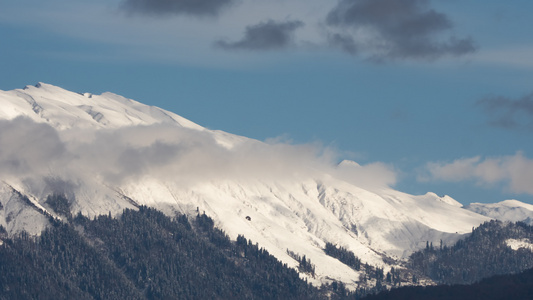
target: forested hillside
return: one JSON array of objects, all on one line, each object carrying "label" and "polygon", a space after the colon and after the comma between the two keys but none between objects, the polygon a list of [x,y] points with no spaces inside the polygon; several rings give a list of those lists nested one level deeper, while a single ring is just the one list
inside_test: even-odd
[{"label": "forested hillside", "polygon": [[533,268],[519,274],[509,275],[501,275],[482,280],[481,282],[469,285],[455,285],[425,286],[427,287],[417,286],[405,287],[389,291],[385,291],[378,294],[365,297],[364,300],[472,300],[476,299],[483,300],[528,300],[533,299]]},{"label": "forested hillside", "polygon": [[[126,209],[118,216],[103,215],[90,219],[80,214],[72,217],[66,197],[55,195],[48,198],[45,204],[63,219],[49,218],[52,225],[35,238],[25,233],[9,238],[5,229],[0,226],[0,299],[359,299],[366,294],[417,282],[418,278],[429,277],[437,282],[446,284],[475,282],[482,278],[497,274],[515,273],[533,266],[533,255],[527,244],[533,237],[533,227],[520,223],[488,222],[473,230],[472,234],[452,247],[428,245],[425,250],[412,254],[409,265],[412,269],[386,271],[363,263],[353,252],[330,243],[326,243],[325,253],[361,272],[360,287],[351,293],[342,283],[333,281],[317,289],[300,278],[297,271],[280,262],[266,251],[243,236],[232,242],[225,233],[214,226],[213,220],[206,215],[198,213],[196,217],[191,219],[179,214],[172,218],[155,209],[142,206],[137,210]],[[471,286],[427,288],[401,288],[370,299],[424,299],[425,295],[454,295],[459,300],[465,295],[485,295],[485,282]],[[520,295],[529,293],[527,286],[533,277],[531,271],[520,277],[501,277],[493,284],[510,291],[516,286]],[[298,262],[300,271],[314,277],[314,265],[311,260],[287,249],[288,253]],[[511,241],[520,241],[520,245],[513,250]],[[387,295],[409,295],[397,298]]]},{"label": "forested hillside", "polygon": [[300,279],[297,272],[281,263],[267,252],[241,236],[234,243],[221,231],[213,226],[213,221],[205,215],[198,215],[192,223],[183,215],[171,219],[153,208],[141,207],[138,211],[126,209],[120,217],[100,216],[91,221],[80,214],[66,222],[52,221],[53,226],[44,231],[40,237],[32,238],[25,233],[13,239],[3,238],[3,244],[0,248],[0,299],[312,299],[323,298],[318,290]]},{"label": "forested hillside", "polygon": [[[472,230],[472,234],[464,239],[459,241],[452,247],[428,244],[424,250],[413,253],[410,258],[410,267],[423,276],[427,276],[438,283],[449,284],[460,284],[473,283],[492,275],[517,273],[533,267],[533,253],[527,245],[531,245],[533,238],[533,227],[521,222],[514,223],[495,221],[485,223]],[[511,246],[512,241],[520,241],[524,247],[516,247],[514,250]]]}]

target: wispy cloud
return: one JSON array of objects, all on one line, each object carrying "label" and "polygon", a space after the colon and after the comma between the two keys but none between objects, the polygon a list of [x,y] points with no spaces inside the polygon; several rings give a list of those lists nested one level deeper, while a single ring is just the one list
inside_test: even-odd
[{"label": "wispy cloud", "polygon": [[533,160],[526,157],[521,151],[513,155],[487,158],[483,158],[479,156],[468,158],[459,159],[452,162],[432,162],[427,164],[425,169],[426,173],[420,176],[418,180],[427,181],[435,181],[458,182],[468,180],[474,181],[481,185],[492,185],[502,183],[506,185],[508,190],[515,193],[524,193],[533,195]]},{"label": "wispy cloud", "polygon": [[500,66],[516,68],[523,69],[533,69],[533,45],[530,44],[526,45],[521,45],[509,46],[501,48],[486,48],[475,55],[474,60],[486,64],[495,64]]},{"label": "wispy cloud", "polygon": [[529,94],[517,99],[513,99],[501,96],[491,97],[487,97],[478,101],[477,106],[481,107],[489,117],[489,122],[491,125],[508,129],[525,129],[529,130],[533,129],[533,93]]},{"label": "wispy cloud", "polygon": [[236,0],[125,0],[120,4],[120,9],[133,14],[157,16],[178,15],[203,16],[216,16],[224,9],[236,3]]},{"label": "wispy cloud", "polygon": [[369,188],[390,186],[394,186],[397,182],[398,178],[398,173],[393,166],[380,162],[371,163],[363,166],[351,161],[345,160],[338,165],[335,175],[349,182],[355,183],[358,186]]},{"label": "wispy cloud", "polygon": [[473,52],[476,48],[472,39],[450,36],[445,40],[439,40],[438,36],[454,27],[448,16],[429,7],[429,0],[408,0],[404,1],[390,0],[341,0],[338,4],[327,16],[326,23],[333,28],[341,30],[341,33],[331,34],[330,39],[331,44],[342,49],[351,54],[359,54],[355,49],[364,49],[372,59],[381,61],[391,59],[434,59],[446,55],[457,56]]},{"label": "wispy cloud", "polygon": [[290,21],[278,22],[271,20],[254,25],[247,26],[245,30],[244,36],[241,40],[233,42],[222,40],[217,41],[214,45],[220,48],[228,50],[237,50],[241,49],[246,50],[275,50],[288,47],[293,41],[294,35],[294,31],[298,28],[304,26],[304,23],[300,21]]}]

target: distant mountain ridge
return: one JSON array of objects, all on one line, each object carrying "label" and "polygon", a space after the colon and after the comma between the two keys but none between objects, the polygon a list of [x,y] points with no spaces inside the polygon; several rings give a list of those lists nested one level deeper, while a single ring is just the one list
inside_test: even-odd
[{"label": "distant mountain ridge", "polygon": [[496,203],[472,203],[465,206],[465,209],[475,212],[493,219],[505,221],[515,222],[519,221],[524,222],[529,225],[533,225],[533,205],[528,204],[521,202],[517,200],[507,200]]},{"label": "distant mountain ridge", "polygon": [[6,145],[0,155],[0,210],[0,223],[11,235],[24,230],[37,235],[48,223],[49,216],[61,218],[46,202],[47,197],[54,194],[65,195],[72,214],[80,212],[90,217],[103,214],[120,214],[123,209],[132,209],[144,205],[159,209],[169,215],[179,212],[192,216],[205,211],[233,240],[240,234],[258,243],[283,262],[296,269],[298,263],[286,250],[305,256],[316,266],[316,277],[300,274],[316,285],[334,280],[345,282],[349,287],[357,286],[361,273],[326,255],[324,251],[327,242],[350,250],[365,263],[381,267],[387,271],[414,251],[423,248],[427,241],[453,243],[490,217],[461,208],[459,203],[448,196],[440,197],[432,193],[416,196],[400,192],[385,186],[359,186],[357,179],[339,175],[362,167],[356,164],[327,165],[311,150],[303,146],[265,143],[219,131],[209,130],[173,113],[110,93],[100,95],[74,93],[48,84],[40,83],[20,90],[0,91],[0,144]]}]

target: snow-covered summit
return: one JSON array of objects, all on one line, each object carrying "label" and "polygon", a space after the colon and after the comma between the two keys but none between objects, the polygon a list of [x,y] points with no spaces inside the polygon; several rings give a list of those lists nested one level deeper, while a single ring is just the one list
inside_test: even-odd
[{"label": "snow-covered summit", "polygon": [[0,119],[11,120],[18,117],[26,117],[37,123],[45,123],[61,131],[72,129],[115,129],[136,126],[145,126],[161,124],[179,127],[209,134],[221,145],[227,148],[231,148],[247,138],[219,131],[209,130],[191,121],[176,114],[154,106],[149,106],[113,93],[107,92],[97,95],[90,93],[75,93],[53,85],[40,82],[33,86],[29,85],[23,88],[9,91],[0,91],[0,100],[2,104],[0,108]]},{"label": "snow-covered summit", "polygon": [[34,86],[27,86],[23,89],[18,89],[10,91],[0,91],[0,97],[2,104],[0,111],[0,119],[12,119],[19,116],[25,116],[37,122],[47,123],[60,130],[74,127],[81,128],[116,128],[135,125],[149,125],[159,123],[169,123],[197,130],[204,130],[206,129],[182,117],[154,106],[149,106],[127,98],[108,92],[98,95],[94,95],[90,93],[76,93],[45,83],[39,83]]},{"label": "snow-covered summit", "polygon": [[507,200],[496,203],[472,203],[464,207],[466,209],[497,220],[514,222],[521,221],[533,226],[533,205],[524,203],[520,201],[512,199],[514,200]]}]

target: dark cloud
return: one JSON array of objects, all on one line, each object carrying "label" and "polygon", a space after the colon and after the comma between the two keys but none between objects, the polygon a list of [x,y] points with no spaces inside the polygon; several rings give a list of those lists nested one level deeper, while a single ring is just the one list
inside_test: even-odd
[{"label": "dark cloud", "polygon": [[489,117],[489,123],[494,126],[510,129],[533,129],[533,93],[531,93],[518,99],[512,99],[500,96],[494,97],[487,97],[477,102],[478,106],[482,107]]},{"label": "dark cloud", "polygon": [[215,42],[215,46],[225,49],[231,50],[235,49],[254,50],[272,50],[285,48],[291,44],[293,40],[293,34],[296,29],[304,25],[304,23],[300,21],[296,21],[276,22],[270,19],[269,21],[260,23],[256,25],[247,26],[246,28],[244,37],[240,41],[232,42],[222,40]]},{"label": "dark cloud", "polygon": [[235,0],[124,0],[121,5],[121,9],[129,13],[145,15],[180,15],[203,16],[215,16],[219,14],[221,10],[235,3]]},{"label": "dark cloud", "polygon": [[358,54],[358,47],[355,41],[352,36],[345,34],[335,33],[328,36],[328,40],[330,44],[337,47],[350,54],[354,55]]},{"label": "dark cloud", "polygon": [[359,53],[353,49],[364,48],[370,52],[370,57],[377,60],[396,59],[434,59],[444,55],[453,55],[457,56],[475,51],[475,46],[471,38],[459,39],[452,36],[443,41],[437,39],[437,36],[451,29],[453,25],[447,16],[430,8],[428,0],[340,0],[337,6],[328,14],[326,22],[329,26],[349,32],[353,35],[359,30],[366,30],[366,37],[357,42],[346,33],[342,36],[333,35],[334,39],[330,39],[331,44],[340,48],[351,54]]}]

